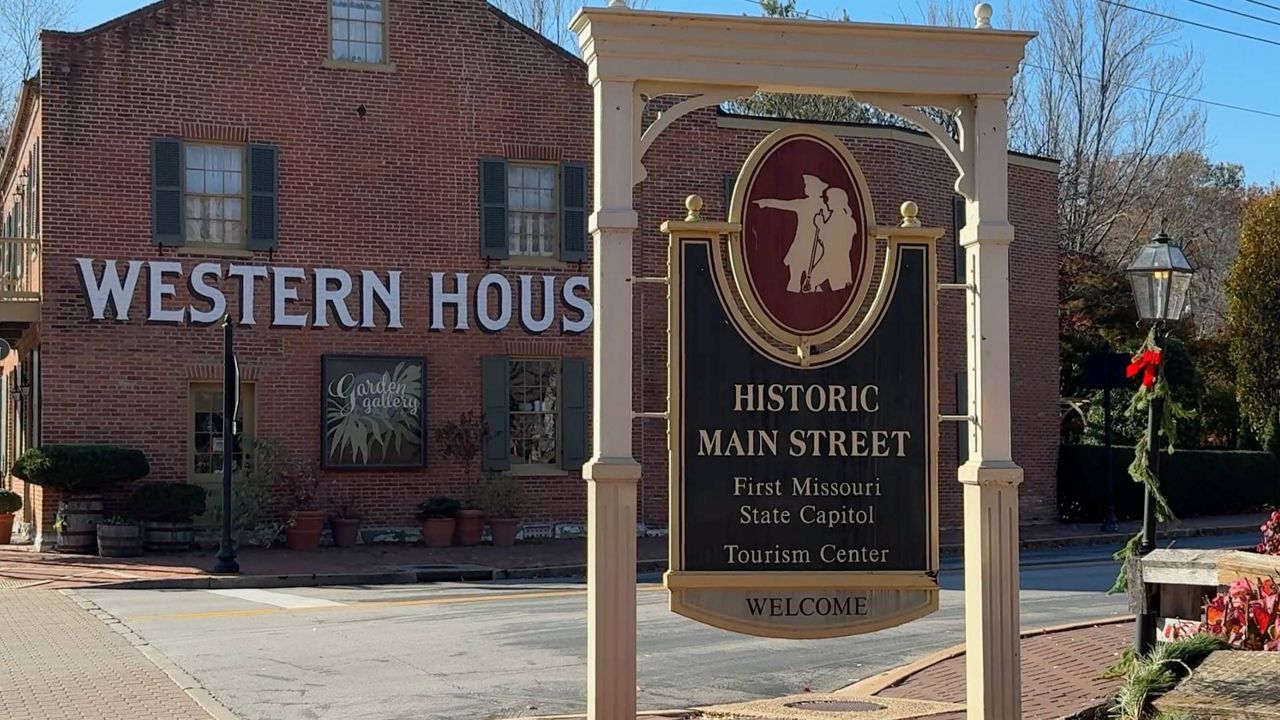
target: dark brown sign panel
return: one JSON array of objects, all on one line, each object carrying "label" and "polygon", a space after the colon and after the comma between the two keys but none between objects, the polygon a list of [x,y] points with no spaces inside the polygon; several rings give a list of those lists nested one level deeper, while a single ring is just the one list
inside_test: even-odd
[{"label": "dark brown sign panel", "polygon": [[[674,611],[723,628],[773,637],[828,637],[865,632],[907,622],[937,609],[936,398],[933,231],[884,229],[889,239],[879,291],[858,328],[850,324],[867,288],[873,226],[862,175],[837,142],[805,133],[779,131],[754,152],[734,207],[746,216],[740,235],[731,224],[723,235],[690,225],[688,234],[672,231],[672,564],[666,578]],[[814,207],[766,214],[770,201],[791,198],[808,184]],[[852,224],[840,220],[845,197],[858,198]],[[836,269],[821,264],[832,253],[842,261]],[[800,231],[806,222],[816,227],[813,236]]]}]

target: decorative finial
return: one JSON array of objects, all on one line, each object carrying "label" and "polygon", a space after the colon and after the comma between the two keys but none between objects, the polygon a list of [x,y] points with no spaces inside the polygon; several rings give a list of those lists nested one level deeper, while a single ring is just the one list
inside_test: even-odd
[{"label": "decorative finial", "polygon": [[899,227],[910,228],[916,228],[922,226],[918,218],[919,210],[917,203],[911,201],[907,201],[901,204],[900,211],[902,219]]},{"label": "decorative finial", "polygon": [[974,11],[975,21],[976,19],[975,28],[980,29],[991,29],[991,19],[993,15],[993,7],[988,3],[983,2],[976,5]]},{"label": "decorative finial", "polygon": [[628,8],[626,0],[610,0],[609,7],[618,8]]},{"label": "decorative finial", "polygon": [[687,211],[686,222],[701,222],[702,220],[700,212],[703,206],[703,200],[698,194],[693,194],[686,197],[685,204]]}]

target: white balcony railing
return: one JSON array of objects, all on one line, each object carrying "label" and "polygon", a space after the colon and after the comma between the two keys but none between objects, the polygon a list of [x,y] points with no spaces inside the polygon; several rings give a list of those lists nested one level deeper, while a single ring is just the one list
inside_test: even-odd
[{"label": "white balcony railing", "polygon": [[0,301],[40,301],[41,293],[40,240],[36,238],[22,238],[0,237]]}]

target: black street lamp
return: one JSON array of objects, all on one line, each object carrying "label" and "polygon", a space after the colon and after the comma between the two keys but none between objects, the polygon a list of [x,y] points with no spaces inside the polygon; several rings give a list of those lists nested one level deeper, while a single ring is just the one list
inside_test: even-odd
[{"label": "black street lamp", "polygon": [[[1194,270],[1182,251],[1162,230],[1142,248],[1127,269],[1140,319],[1154,323],[1153,337],[1157,349],[1163,354],[1164,323],[1181,319],[1188,306],[1190,285]],[[1163,413],[1163,398],[1153,395],[1149,403],[1147,454],[1150,474],[1158,481],[1160,452],[1158,438],[1159,423]],[[1144,603],[1136,621],[1135,646],[1138,653],[1147,653],[1155,643],[1155,613],[1152,608],[1153,598],[1144,584]],[[1155,504],[1150,488],[1144,489],[1144,510],[1141,542],[1138,552],[1140,558],[1155,548]]]}]

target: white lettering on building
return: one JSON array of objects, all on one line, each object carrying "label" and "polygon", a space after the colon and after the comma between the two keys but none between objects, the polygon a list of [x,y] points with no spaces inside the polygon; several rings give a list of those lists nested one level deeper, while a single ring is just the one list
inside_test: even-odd
[{"label": "white lettering on building", "polygon": [[[147,276],[147,322],[171,324],[215,324],[238,305],[239,325],[256,325],[256,294],[261,289],[270,294],[270,326],[290,328],[322,327],[403,329],[402,286],[414,281],[400,270],[381,271],[361,270],[358,276],[344,269],[284,267],[203,262],[193,266],[185,284],[190,304],[178,306],[183,265],[176,261],[129,261],[123,269],[117,260],[76,259],[90,316],[96,320],[106,320],[109,306],[114,309],[114,319],[127,322],[140,277]],[[579,334],[589,330],[594,316],[587,276],[520,275],[513,279],[501,273],[486,273],[474,285],[468,272],[433,272],[419,281],[425,286],[430,316],[421,324],[434,331],[470,331],[472,319],[487,333],[509,329],[518,312],[518,326],[531,334],[549,332],[559,317],[562,333]],[[351,302],[359,301],[358,315]]]}]

